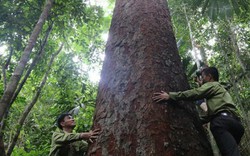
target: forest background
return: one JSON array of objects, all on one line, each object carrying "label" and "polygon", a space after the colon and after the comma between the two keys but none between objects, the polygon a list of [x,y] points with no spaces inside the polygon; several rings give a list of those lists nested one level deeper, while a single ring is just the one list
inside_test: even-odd
[{"label": "forest background", "polygon": [[[61,113],[69,111],[74,114],[77,122],[76,131],[86,131],[91,128],[95,106],[99,76],[104,56],[105,45],[115,2],[111,1],[85,0],[55,0],[36,40],[26,66],[7,110],[1,123],[1,130],[3,143],[7,155],[44,156],[49,154],[51,136],[56,127],[55,122],[57,116]],[[196,70],[201,67],[204,63],[218,68],[221,75],[221,81],[226,86],[236,102],[243,119],[246,132],[241,144],[241,150],[244,155],[249,155],[250,151],[249,135],[250,95],[250,52],[250,13],[249,9],[250,5],[248,1],[224,0],[189,0],[184,2],[180,0],[168,0],[174,30],[178,48],[186,74],[189,79],[191,88],[196,86],[193,79]],[[0,85],[0,94],[1,100],[15,70],[18,66],[24,51],[31,42],[30,37],[43,10],[47,1],[43,0],[25,0],[21,1],[11,0],[1,0],[0,11],[0,62],[1,66]]]}]

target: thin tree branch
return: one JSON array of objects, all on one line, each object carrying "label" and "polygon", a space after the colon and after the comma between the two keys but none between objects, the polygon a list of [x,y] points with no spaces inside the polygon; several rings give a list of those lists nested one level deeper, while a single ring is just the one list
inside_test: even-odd
[{"label": "thin tree branch", "polygon": [[59,54],[63,47],[63,44],[62,44],[57,52],[54,54],[52,56],[49,63],[48,68],[45,74],[44,75],[43,79],[40,84],[35,95],[34,95],[32,100],[30,104],[26,107],[21,117],[19,118],[18,123],[17,129],[15,134],[14,135],[13,139],[7,150],[7,156],[10,156],[16,144],[16,142],[17,140],[23,125],[25,120],[33,107],[36,103],[46,82],[53,63],[56,56]]},{"label": "thin tree branch", "polygon": [[13,96],[11,100],[10,105],[11,106],[17,97],[26,81],[28,78],[31,72],[39,61],[40,61],[40,59],[44,53],[45,46],[46,46],[49,35],[51,33],[53,25],[53,22],[52,25],[49,26],[47,30],[45,38],[43,42],[40,50],[36,56],[33,60],[30,66],[21,82],[18,86],[18,87]]},{"label": "thin tree branch", "polygon": [[8,69],[9,64],[10,64],[13,52],[13,49],[14,48],[10,47],[10,53],[7,60],[6,59],[6,63],[5,63],[2,68],[3,76],[4,86],[4,90],[6,90],[7,86],[7,82],[6,69]]}]

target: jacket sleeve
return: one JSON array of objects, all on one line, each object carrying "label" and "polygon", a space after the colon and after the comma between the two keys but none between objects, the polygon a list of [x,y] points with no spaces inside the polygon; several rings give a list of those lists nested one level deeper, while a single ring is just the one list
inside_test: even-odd
[{"label": "jacket sleeve", "polygon": [[57,144],[61,144],[68,143],[76,141],[81,140],[80,135],[80,133],[70,133],[58,132],[54,132],[53,137],[53,141]]},{"label": "jacket sleeve", "polygon": [[208,98],[212,95],[213,95],[214,92],[213,85],[207,84],[202,85],[201,87],[185,91],[175,92],[169,92],[169,95],[171,99],[176,100],[197,100],[201,99]]}]

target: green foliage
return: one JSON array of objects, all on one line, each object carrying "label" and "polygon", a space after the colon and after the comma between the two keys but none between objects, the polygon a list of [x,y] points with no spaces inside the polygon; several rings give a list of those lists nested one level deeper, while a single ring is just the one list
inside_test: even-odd
[{"label": "green foliage", "polygon": [[30,152],[26,153],[28,152],[22,148],[18,148],[14,150],[12,154],[12,156],[47,156],[48,154],[48,149],[40,150],[42,151],[38,150],[34,150]]},{"label": "green foliage", "polygon": [[249,11],[249,2],[245,0],[203,0],[195,0],[187,3],[191,4],[193,9],[202,8],[201,10],[203,14],[206,14],[211,20],[215,21],[218,19],[229,19],[233,18],[234,14],[234,13],[239,16],[244,18],[246,17],[245,14],[246,13]]},{"label": "green foliage", "polygon": [[[56,127],[55,122],[56,117],[63,112],[67,112],[79,106],[85,106],[79,108],[79,112],[75,117],[79,125],[76,128],[77,131],[88,131],[91,127],[92,121],[92,117],[95,107],[95,101],[97,88],[97,84],[93,84],[89,81],[88,72],[88,68],[100,68],[102,61],[99,56],[104,50],[104,42],[101,37],[102,33],[107,33],[111,18],[110,15],[104,17],[104,12],[102,7],[90,5],[88,1],[76,0],[56,0],[51,13],[35,46],[30,58],[29,65],[36,56],[41,50],[48,28],[52,26],[52,30],[49,36],[48,41],[44,48],[44,53],[29,76],[17,98],[9,111],[8,118],[6,121],[5,134],[5,141],[7,146],[17,127],[16,123],[25,108],[31,101],[47,69],[47,65],[51,55],[57,51],[59,46],[64,42],[64,47],[62,51],[55,61],[39,100],[33,108],[26,120],[24,124],[12,155],[40,155],[48,155],[51,136]],[[45,0],[41,0],[37,1],[29,0],[18,2],[3,0],[0,7],[0,45],[7,45],[8,49],[13,48],[13,52],[10,63],[6,71],[8,80],[21,56],[22,52],[44,6]],[[1,65],[5,63],[10,53],[6,51],[7,55],[0,55]],[[3,78],[1,74],[0,89],[1,96],[3,92]]]}]

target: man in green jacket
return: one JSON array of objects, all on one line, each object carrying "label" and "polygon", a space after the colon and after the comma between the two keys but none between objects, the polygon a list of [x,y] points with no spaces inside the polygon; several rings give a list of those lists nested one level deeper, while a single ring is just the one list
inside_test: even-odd
[{"label": "man in green jacket", "polygon": [[215,139],[220,151],[223,156],[240,156],[240,152],[238,148],[238,145],[244,133],[244,129],[242,125],[235,105],[230,94],[226,90],[219,82],[219,75],[218,70],[214,67],[208,67],[204,69],[203,68],[202,73],[203,84],[201,87],[185,91],[179,92],[171,92],[167,93],[163,91],[156,93],[154,93],[153,100],[157,102],[164,100],[170,100],[168,99],[177,100],[192,100],[206,99],[207,107],[208,107],[207,114],[208,118],[210,122],[210,129]]},{"label": "man in green jacket", "polygon": [[57,121],[57,125],[58,127],[52,136],[52,140],[50,152],[49,156],[82,156],[86,155],[88,144],[88,142],[92,143],[94,138],[95,140],[98,136],[100,130],[96,130],[83,133],[73,133],[73,130],[76,125],[74,120],[71,114],[62,114],[58,117]]}]

